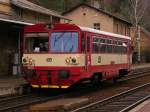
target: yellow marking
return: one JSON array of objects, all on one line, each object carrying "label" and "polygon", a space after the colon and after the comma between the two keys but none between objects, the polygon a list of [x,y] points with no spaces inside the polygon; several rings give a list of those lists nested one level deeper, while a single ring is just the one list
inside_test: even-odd
[{"label": "yellow marking", "polygon": [[30,85],[34,88],[39,88],[39,85]]},{"label": "yellow marking", "polygon": [[49,88],[48,85],[41,85],[41,88]]},{"label": "yellow marking", "polygon": [[[51,85],[40,85],[41,88],[61,88],[65,89],[69,87],[70,86],[63,86]],[[33,88],[39,88],[39,85],[32,85]]]},{"label": "yellow marking", "polygon": [[65,89],[69,87],[70,86],[62,86],[60,87]]},{"label": "yellow marking", "polygon": [[55,85],[51,85],[47,87],[51,88],[59,88],[59,86]]}]

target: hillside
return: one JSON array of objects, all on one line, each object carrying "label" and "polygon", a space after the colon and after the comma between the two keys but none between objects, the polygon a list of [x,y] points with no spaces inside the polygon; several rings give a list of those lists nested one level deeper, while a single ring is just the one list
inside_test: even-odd
[{"label": "hillside", "polygon": [[77,4],[81,3],[82,0],[28,0],[30,1],[42,6],[43,6],[50,9],[55,10],[59,12],[63,12],[71,8],[72,7],[76,6]]},{"label": "hillside", "polygon": [[[50,9],[55,10],[59,12],[63,12],[71,8],[72,7],[73,7],[80,3],[85,2],[85,3],[89,1],[90,0],[28,0],[30,1],[43,6]],[[130,7],[129,9],[130,3],[129,5],[129,0],[104,0],[104,9],[109,11],[117,15],[120,15],[130,20],[132,15],[131,14]],[[147,2],[147,8],[144,12],[144,16],[140,22],[141,22],[140,24],[144,26],[142,27],[148,28],[146,29],[150,30],[150,21],[149,23],[150,15],[149,17],[150,13],[150,0],[142,0],[142,2]],[[140,11],[140,7],[139,10],[137,11]]]}]

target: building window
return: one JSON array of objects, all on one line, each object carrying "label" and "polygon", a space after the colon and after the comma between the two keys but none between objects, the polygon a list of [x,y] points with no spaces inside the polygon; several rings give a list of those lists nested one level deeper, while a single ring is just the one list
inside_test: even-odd
[{"label": "building window", "polygon": [[128,26],[127,31],[127,36],[130,36],[130,28]]},{"label": "building window", "polygon": [[100,23],[94,23],[94,25],[93,23],[94,29],[100,30]]},{"label": "building window", "polygon": [[17,12],[18,17],[22,18],[23,16],[23,10],[22,9],[18,9]]},{"label": "building window", "polygon": [[120,25],[116,24],[116,33],[119,33],[119,26]]}]

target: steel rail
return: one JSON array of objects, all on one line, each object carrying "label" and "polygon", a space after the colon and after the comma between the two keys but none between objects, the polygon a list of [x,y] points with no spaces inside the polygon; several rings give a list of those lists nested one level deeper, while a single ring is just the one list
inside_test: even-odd
[{"label": "steel rail", "polygon": [[[150,96],[149,92],[144,92],[146,93],[142,96],[141,96],[137,94],[133,94],[137,92],[141,92],[140,90],[144,89],[142,88],[148,88],[149,90],[150,84],[150,83],[149,83],[142,85],[124,92],[118,94],[110,97],[103,100],[98,101],[87,105],[76,109],[69,112],[94,112],[94,111],[96,112],[98,107],[98,111],[103,112],[103,111],[105,112],[109,112],[108,110],[110,106],[111,109],[110,112],[126,112],[127,110],[132,108],[134,106],[145,100],[149,98]],[[133,103],[132,103],[132,107],[131,105],[130,101],[127,107],[125,103],[127,103],[131,100],[132,101],[133,99],[130,98],[140,98],[139,100],[138,100]],[[119,107],[114,111],[113,111],[111,107],[114,107],[113,103],[117,103],[119,105],[115,105]],[[123,98],[126,97],[129,96],[129,99],[126,99],[126,102],[124,102],[124,103],[119,100],[120,99],[122,98],[122,101],[123,101]],[[134,95],[136,96],[131,96],[128,95]],[[122,103],[124,104],[122,105],[120,104]],[[142,98],[144,99],[140,100]]]}]

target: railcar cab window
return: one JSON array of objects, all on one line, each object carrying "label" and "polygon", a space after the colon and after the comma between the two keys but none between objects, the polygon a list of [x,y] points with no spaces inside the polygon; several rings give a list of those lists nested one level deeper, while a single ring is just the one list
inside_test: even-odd
[{"label": "railcar cab window", "polygon": [[51,33],[50,42],[50,51],[53,52],[66,52],[68,53],[73,52],[77,52],[78,50],[78,33],[76,32],[53,32]]},{"label": "railcar cab window", "polygon": [[48,33],[29,33],[25,34],[25,51],[29,53],[31,53],[36,52],[34,53],[39,52],[48,52]]}]

